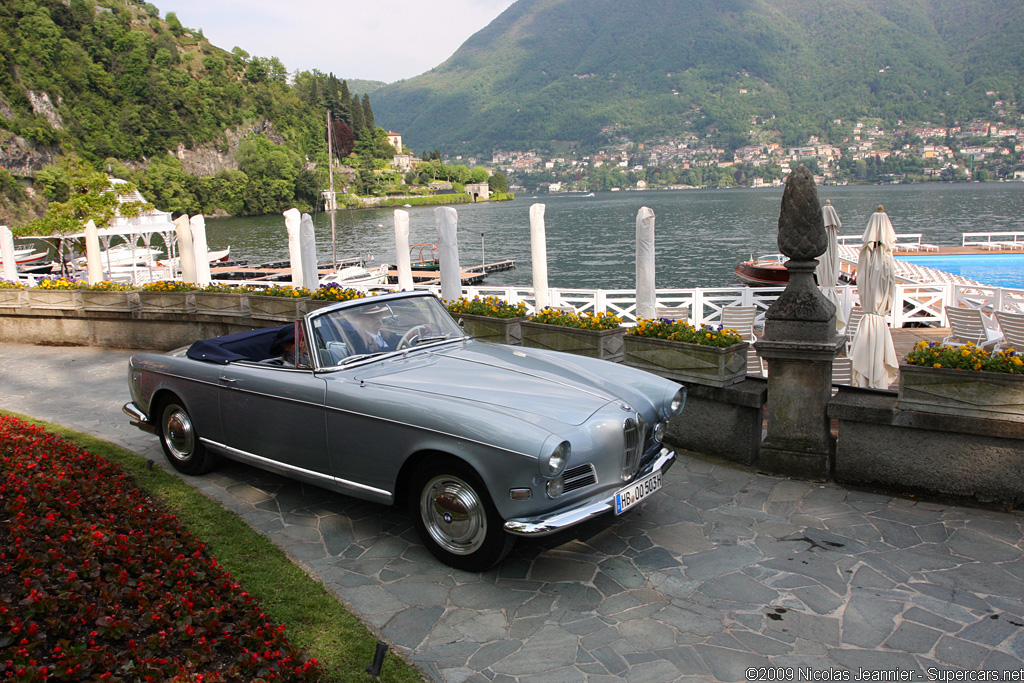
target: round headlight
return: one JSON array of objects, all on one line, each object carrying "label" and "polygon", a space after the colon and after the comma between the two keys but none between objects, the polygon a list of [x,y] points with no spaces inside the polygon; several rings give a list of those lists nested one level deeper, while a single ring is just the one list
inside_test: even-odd
[{"label": "round headlight", "polygon": [[680,387],[675,393],[670,402],[668,407],[669,413],[666,417],[674,417],[680,414],[684,406],[686,397],[686,387]]},{"label": "round headlight", "polygon": [[546,494],[552,499],[557,498],[564,492],[564,479],[560,476],[550,480],[546,484]]},{"label": "round headlight", "polygon": [[562,441],[554,448],[546,458],[541,458],[541,474],[546,478],[556,477],[561,474],[565,467],[572,449],[568,441]]},{"label": "round headlight", "polygon": [[663,421],[659,421],[656,425],[653,431],[653,437],[656,442],[659,443],[663,442],[664,437],[666,429],[666,423]]}]

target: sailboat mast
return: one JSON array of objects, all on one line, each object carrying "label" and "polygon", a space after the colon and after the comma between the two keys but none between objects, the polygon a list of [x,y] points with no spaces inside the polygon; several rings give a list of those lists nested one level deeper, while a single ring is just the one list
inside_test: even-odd
[{"label": "sailboat mast", "polygon": [[331,236],[332,246],[332,271],[337,269],[335,220],[336,198],[334,189],[333,172],[333,159],[331,113],[329,109],[327,111],[328,162],[330,201]]}]

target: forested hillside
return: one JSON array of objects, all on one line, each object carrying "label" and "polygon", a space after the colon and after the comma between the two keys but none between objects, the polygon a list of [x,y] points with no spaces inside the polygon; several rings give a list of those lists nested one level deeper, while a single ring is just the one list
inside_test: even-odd
[{"label": "forested hillside", "polygon": [[639,140],[694,131],[727,147],[745,144],[752,129],[772,130],[783,144],[802,144],[811,133],[827,138],[833,118],[870,117],[887,121],[929,121],[942,125],[988,114],[996,101],[1019,107],[1024,79],[1024,0],[638,0],[519,0],[487,27],[473,36],[445,63],[423,75],[385,87],[373,94],[378,116],[403,133],[411,147],[435,146],[468,152],[553,146],[557,142],[597,146],[613,134]]},{"label": "forested hillside", "polygon": [[[200,30],[183,27],[172,12],[163,17],[154,4],[116,0],[7,0],[0,5],[0,166],[0,203],[7,207],[6,220],[20,222],[31,218],[33,208],[10,174],[33,176],[61,156],[74,155],[137,183],[147,197],[165,211],[252,214],[312,206],[327,177],[316,178],[317,161],[322,169],[327,156],[325,110],[330,109],[347,144],[345,155],[361,143],[370,148],[378,143],[369,97],[350,92],[345,82],[317,71],[300,73],[289,85],[285,66],[277,59],[249,55],[237,48],[231,53],[210,44]],[[62,199],[61,167],[51,165],[41,190],[49,199]]]}]

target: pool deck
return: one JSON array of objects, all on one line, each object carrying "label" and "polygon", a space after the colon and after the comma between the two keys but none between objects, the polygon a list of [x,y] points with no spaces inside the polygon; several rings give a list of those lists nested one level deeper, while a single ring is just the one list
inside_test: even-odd
[{"label": "pool deck", "polygon": [[[974,508],[780,478],[682,453],[657,497],[621,518],[608,516],[551,537],[521,541],[501,567],[478,575],[440,565],[421,547],[406,511],[365,503],[232,462],[203,477],[181,477],[274,541],[404,657],[422,667],[433,680],[454,683],[663,683],[667,681],[742,681],[763,670],[761,680],[796,680],[810,670],[840,681],[841,672],[880,672],[870,680],[923,680],[934,672],[991,670],[1015,673],[1024,670],[1024,516],[1019,512]],[[129,350],[0,343],[0,408],[51,421],[114,442],[167,468],[156,438],[130,426],[120,407],[129,399],[125,376]],[[894,330],[898,350],[942,330]]]}]

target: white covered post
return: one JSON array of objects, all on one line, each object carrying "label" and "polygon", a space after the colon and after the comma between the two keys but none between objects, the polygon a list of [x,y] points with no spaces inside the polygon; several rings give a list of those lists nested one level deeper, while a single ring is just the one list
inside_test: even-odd
[{"label": "white covered post", "polygon": [[530,206],[529,212],[531,243],[531,250],[533,285],[536,311],[540,311],[549,306],[549,295],[546,250],[546,236],[544,216],[546,204],[536,203]]},{"label": "white covered post", "polygon": [[303,281],[300,234],[301,216],[299,211],[295,207],[283,212],[288,239],[288,246],[291,269],[291,285],[297,288],[303,286]]},{"label": "white covered post", "polygon": [[439,250],[439,260],[441,284],[441,298],[450,301],[454,301],[460,298],[462,291],[461,272],[457,234],[457,223],[458,219],[456,210],[450,207],[437,207],[435,211],[435,221],[438,234]]},{"label": "white covered post", "polygon": [[196,264],[189,219],[187,215],[183,214],[174,221],[178,249],[180,269],[182,280],[187,283],[193,283],[197,282]]},{"label": "white covered post", "polygon": [[311,290],[317,289],[319,285],[319,278],[314,225],[311,216],[307,214],[302,214],[300,224],[300,247],[302,266],[302,286]]},{"label": "white covered post", "polygon": [[212,279],[208,254],[208,249],[204,216],[200,214],[190,217],[190,223],[196,272],[196,283],[201,286],[209,285]]},{"label": "white covered post", "polygon": [[0,254],[3,260],[3,279],[13,282],[18,281],[18,277],[16,261],[14,250],[13,234],[9,228],[5,226],[0,226]]},{"label": "white covered post", "polygon": [[398,279],[398,288],[402,291],[409,291],[413,289],[414,283],[412,276],[409,240],[409,212],[399,209],[394,211],[395,246],[396,252]]},{"label": "white covered post", "polygon": [[655,268],[655,215],[652,209],[643,206],[638,212],[636,220],[636,314],[637,318],[655,319],[656,311]]},{"label": "white covered post", "polygon": [[101,260],[102,256],[100,246],[97,226],[91,218],[84,226],[88,284],[93,285],[103,281],[103,272]]}]

